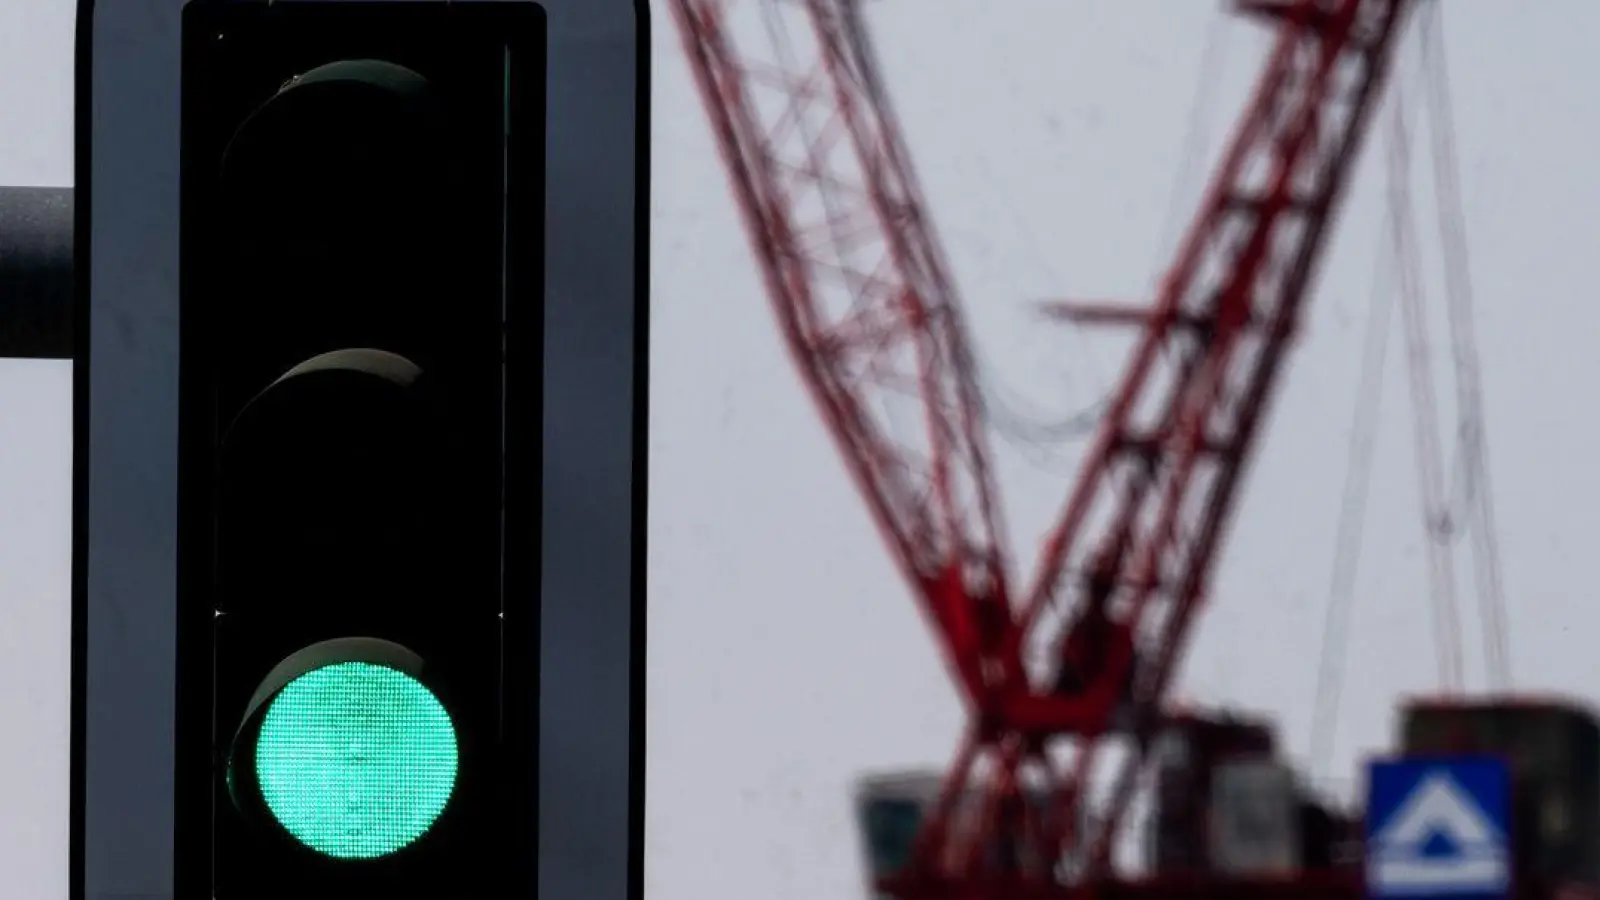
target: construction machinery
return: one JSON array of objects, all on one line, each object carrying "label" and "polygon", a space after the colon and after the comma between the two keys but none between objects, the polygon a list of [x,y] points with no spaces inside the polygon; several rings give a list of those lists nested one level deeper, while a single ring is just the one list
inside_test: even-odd
[{"label": "construction machinery", "polygon": [[[1138,340],[1029,581],[1012,574],[962,306],[855,0],[674,0],[670,3],[785,340],[934,635],[971,716],[952,769],[937,780],[903,775],[865,779],[858,797],[874,891],[906,900],[1017,900],[1061,896],[1397,897],[1546,895],[1598,885],[1600,789],[1595,717],[1576,705],[1491,699],[1416,701],[1402,708],[1394,763],[1373,778],[1412,779],[1426,802],[1385,811],[1414,821],[1380,833],[1365,813],[1318,795],[1282,759],[1271,724],[1228,712],[1178,712],[1167,703],[1168,687],[1206,599],[1215,561],[1290,344],[1300,330],[1321,254],[1407,25],[1425,0],[1237,0],[1234,11],[1260,21],[1276,35],[1263,72],[1188,231],[1148,307],[1061,305],[1070,320],[1138,328]],[[1456,815],[1457,837],[1498,840],[1480,821],[1503,801],[1515,862],[1490,853],[1465,869],[1372,855],[1375,836],[1424,843],[1423,818]],[[1136,877],[1111,865],[1142,775],[1151,775],[1154,812],[1142,823],[1147,869]],[[915,444],[896,438],[880,410],[909,391],[919,398],[924,429]],[[1472,822],[1456,801],[1468,793],[1486,805]],[[770,39],[762,48],[740,39],[760,30]]]}]

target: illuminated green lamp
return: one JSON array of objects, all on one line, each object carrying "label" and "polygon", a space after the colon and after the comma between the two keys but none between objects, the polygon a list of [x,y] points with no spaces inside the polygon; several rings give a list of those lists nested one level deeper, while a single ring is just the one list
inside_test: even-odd
[{"label": "illuminated green lamp", "polygon": [[[281,664],[258,690],[238,741],[229,774],[235,795],[257,798],[273,820],[295,840],[317,853],[338,859],[375,859],[401,850],[422,838],[442,815],[452,795],[459,769],[456,729],[444,705],[418,677],[422,660],[401,646],[373,639],[354,638],[315,644]],[[254,776],[241,785],[241,775]]]}]

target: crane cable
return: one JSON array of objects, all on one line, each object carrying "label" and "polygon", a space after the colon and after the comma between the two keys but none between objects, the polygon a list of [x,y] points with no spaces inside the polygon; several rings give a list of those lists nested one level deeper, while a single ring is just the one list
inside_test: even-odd
[{"label": "crane cable", "polygon": [[[1394,243],[1385,239],[1380,245],[1369,302],[1356,406],[1348,446],[1345,479],[1342,491],[1329,596],[1326,606],[1311,726],[1310,770],[1314,773],[1325,772],[1329,766],[1338,725],[1356,576],[1363,542],[1366,509],[1376,441],[1395,295],[1389,283],[1392,278]],[[1401,85],[1396,83],[1392,103],[1400,110]],[[1403,119],[1398,112],[1391,121],[1391,128],[1404,127]]]},{"label": "crane cable", "polygon": [[[1505,689],[1510,681],[1507,625],[1486,460],[1486,438],[1462,208],[1444,49],[1440,41],[1442,10],[1434,3],[1421,28],[1422,59],[1431,142],[1434,189],[1443,258],[1445,298],[1452,355],[1457,418],[1454,498],[1446,498],[1428,345],[1419,278],[1410,278],[1403,301],[1407,304],[1407,331],[1414,361],[1412,382],[1432,584],[1439,623],[1444,687],[1460,689],[1463,678],[1452,550],[1463,532],[1470,537],[1484,653],[1485,677],[1491,688]],[[1400,208],[1409,221],[1409,197]]]},{"label": "crane cable", "polygon": [[[1423,65],[1441,233],[1445,256],[1446,288],[1455,368],[1458,426],[1452,497],[1448,505],[1425,510],[1430,539],[1450,543],[1464,531],[1472,537],[1476,579],[1484,635],[1486,676],[1492,689],[1511,685],[1505,605],[1487,459],[1487,446],[1466,249],[1447,70],[1440,35],[1442,11],[1434,2],[1421,30]],[[1313,710],[1310,761],[1313,772],[1327,772],[1338,726],[1344,667],[1348,654],[1349,628],[1374,450],[1393,297],[1384,283],[1385,264],[1404,264],[1397,258],[1404,248],[1387,238],[1381,245],[1363,352],[1362,374],[1350,444]],[[1388,215],[1392,224],[1404,194],[1393,189],[1409,174],[1409,168],[1397,170],[1405,155],[1390,153],[1390,187]],[[1396,80],[1390,150],[1406,139],[1406,123],[1402,108],[1403,86]],[[1458,639],[1442,632],[1437,638],[1441,655]]]},{"label": "crane cable", "polygon": [[1389,223],[1399,266],[1402,321],[1406,339],[1414,444],[1424,523],[1424,536],[1430,597],[1433,607],[1440,686],[1449,693],[1462,689],[1462,659],[1460,625],[1451,536],[1437,527],[1446,509],[1443,454],[1439,442],[1438,405],[1428,333],[1427,314],[1409,180],[1411,171],[1410,134],[1401,126],[1395,130],[1388,157]]},{"label": "crane cable", "polygon": [[1455,362],[1458,413],[1457,510],[1439,523],[1451,535],[1465,527],[1473,542],[1471,552],[1485,648],[1485,675],[1491,689],[1506,690],[1512,685],[1508,623],[1488,457],[1487,436],[1468,253],[1448,68],[1442,39],[1442,11],[1435,2],[1432,19],[1423,28],[1424,77],[1427,83],[1433,161],[1444,264],[1446,301]]},{"label": "crane cable", "polygon": [[[1098,427],[1113,398],[1115,389],[1104,389],[1095,401],[1066,415],[1052,418],[1020,411],[1027,404],[998,380],[991,365],[979,356],[976,363],[981,415],[995,434],[1026,456],[1029,464],[1038,469],[1062,473],[1076,472],[1076,461],[1049,445],[1071,444],[1090,435]],[[1195,183],[1203,183],[1210,134],[1209,127],[1215,115],[1222,64],[1226,61],[1230,16],[1220,14],[1212,18],[1200,56],[1199,67],[1180,150],[1180,162],[1169,191],[1168,207],[1162,222],[1154,271],[1166,265],[1180,233],[1178,229],[1193,199]]]}]

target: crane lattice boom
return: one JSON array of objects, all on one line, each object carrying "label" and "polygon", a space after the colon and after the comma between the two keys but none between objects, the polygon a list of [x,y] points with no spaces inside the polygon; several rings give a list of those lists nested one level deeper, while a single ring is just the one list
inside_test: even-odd
[{"label": "crane lattice boom", "polygon": [[[1071,307],[1069,316],[1137,325],[1143,332],[1071,494],[1025,590],[1012,592],[961,308],[853,0],[674,0],[672,7],[717,135],[785,338],[936,633],[973,712],[973,724],[906,877],[893,886],[906,898],[990,897],[1101,875],[1206,586],[1242,474],[1302,312],[1321,250],[1412,0],[1252,0],[1236,7],[1274,26],[1277,37],[1261,79],[1183,244],[1149,308]],[[876,411],[886,398],[910,391],[921,400],[926,436],[916,447],[894,441]],[[1121,734],[1136,738],[1114,775],[1111,800],[1089,816],[1086,788],[1105,737]],[[735,17],[756,15],[772,41],[761,56],[734,42]],[[981,815],[955,818],[956,798],[975,783],[986,793]],[[1057,801],[1043,811],[1018,801],[1023,781]],[[1088,664],[1066,650],[1085,641],[1102,651]],[[1070,657],[1079,668],[1075,685],[1061,679]]]},{"label": "crane lattice boom", "polygon": [[[769,3],[675,0],[673,7],[784,336],[904,572],[945,642],[946,657],[970,693],[980,693],[978,610],[969,601],[983,597],[993,655],[1008,623],[998,513],[960,307],[945,257],[932,230],[898,125],[880,89],[874,60],[851,3],[828,0]],[[880,410],[906,395],[922,398],[925,440],[914,447],[894,439]],[[733,18],[771,37],[760,54],[733,42]]]}]

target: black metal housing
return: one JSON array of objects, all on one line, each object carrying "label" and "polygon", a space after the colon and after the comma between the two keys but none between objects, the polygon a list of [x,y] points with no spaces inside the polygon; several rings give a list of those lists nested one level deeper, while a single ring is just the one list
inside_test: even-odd
[{"label": "black metal housing", "polygon": [[52,359],[72,358],[73,246],[73,189],[52,187],[0,187],[0,357]]},{"label": "black metal housing", "polygon": [[[537,529],[543,364],[544,12],[526,3],[304,2],[280,3],[192,0],[184,10],[180,255],[176,869],[217,900],[381,896],[395,900],[529,891],[536,796],[524,760],[532,757],[538,560],[525,552]],[[264,678],[307,647],[355,635],[394,642],[419,656],[456,727],[461,764],[452,800],[435,826],[404,851],[371,860],[336,859],[311,852],[240,802],[228,776],[235,735],[248,724]]]}]

